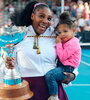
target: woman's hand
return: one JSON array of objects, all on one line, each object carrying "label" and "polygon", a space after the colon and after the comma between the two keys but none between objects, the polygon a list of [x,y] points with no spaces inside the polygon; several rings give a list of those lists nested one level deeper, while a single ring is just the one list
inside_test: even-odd
[{"label": "woman's hand", "polygon": [[64,74],[68,77],[66,79],[61,82],[67,84],[75,79],[75,74],[73,73],[68,72],[64,72]]},{"label": "woman's hand", "polygon": [[5,65],[8,69],[12,69],[16,66],[16,62],[15,58],[11,57],[7,57],[5,61]]}]

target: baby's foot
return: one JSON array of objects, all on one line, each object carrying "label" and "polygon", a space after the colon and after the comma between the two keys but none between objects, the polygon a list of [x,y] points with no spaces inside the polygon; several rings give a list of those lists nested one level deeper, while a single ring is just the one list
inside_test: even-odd
[{"label": "baby's foot", "polygon": [[59,100],[58,96],[51,96],[47,99],[50,100]]}]

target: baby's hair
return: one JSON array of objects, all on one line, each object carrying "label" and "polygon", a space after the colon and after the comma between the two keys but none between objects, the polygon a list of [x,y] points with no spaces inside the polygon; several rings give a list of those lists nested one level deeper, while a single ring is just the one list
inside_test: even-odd
[{"label": "baby's hair", "polygon": [[[32,22],[31,17],[32,13],[36,12],[34,11],[41,9],[39,8],[44,8],[45,7],[49,8],[48,5],[44,4],[45,3],[40,3],[36,1],[34,1],[30,2],[30,3],[26,5],[25,9],[24,9],[21,11],[16,12],[15,14],[11,16],[11,20],[14,25],[19,26],[27,26],[32,25]],[[35,5],[36,5],[36,6],[35,7]]]},{"label": "baby's hair", "polygon": [[62,24],[67,24],[70,29],[73,28],[75,28],[75,20],[72,20],[71,16],[70,16],[69,12],[66,12],[66,11],[62,13],[59,17],[59,21],[55,29],[56,32],[58,27],[58,26]]}]

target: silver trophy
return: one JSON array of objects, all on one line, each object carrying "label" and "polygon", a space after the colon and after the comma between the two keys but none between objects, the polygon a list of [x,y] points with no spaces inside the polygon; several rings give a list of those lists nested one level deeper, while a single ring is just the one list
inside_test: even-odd
[{"label": "silver trophy", "polygon": [[0,46],[3,52],[2,51],[1,56],[2,60],[1,63],[5,61],[6,61],[7,56],[8,58],[12,58],[11,62],[12,60],[11,67],[13,63],[14,67],[8,68],[6,67],[7,65],[5,67],[3,71],[3,81],[4,82],[0,83],[0,100],[26,100],[30,99],[33,95],[33,93],[30,89],[29,83],[26,81],[21,79],[20,72],[19,73],[19,68],[17,66],[17,61],[16,64],[14,59],[13,61],[13,57],[15,57],[15,51],[14,53],[15,47],[16,45],[23,40],[23,38],[25,35],[26,28],[24,27],[9,26],[5,26],[5,27],[0,28]]},{"label": "silver trophy", "polygon": [[[6,27],[2,27],[0,30],[0,34],[1,32],[0,37],[0,45],[3,50],[3,51],[7,53],[6,55],[10,57],[13,57],[13,53],[15,49],[15,44],[19,43],[22,39],[25,33],[24,30],[25,32],[25,27],[21,27],[11,26],[4,26]],[[20,74],[17,67],[15,64],[16,63],[13,63],[13,61],[11,62],[15,65],[13,66],[16,66],[15,68],[9,69],[5,67],[4,71],[3,72],[4,76],[3,74],[4,78],[3,76],[3,82],[6,84],[11,85],[15,85],[21,83],[21,79]]]},{"label": "silver trophy", "polygon": [[[13,85],[15,85],[21,83],[21,77],[18,69],[16,65],[17,64],[12,61],[12,64],[16,67],[11,69],[5,68],[3,80],[4,84]],[[12,57],[13,57],[13,53],[15,48],[14,44],[6,44],[6,45],[3,49],[7,52],[7,56]]]}]

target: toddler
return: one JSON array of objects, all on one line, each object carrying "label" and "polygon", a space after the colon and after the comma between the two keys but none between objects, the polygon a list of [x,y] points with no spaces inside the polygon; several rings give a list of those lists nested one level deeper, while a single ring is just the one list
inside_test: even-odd
[{"label": "toddler", "polygon": [[68,12],[65,12],[61,14],[59,18],[59,22],[57,26],[56,27],[57,34],[56,43],[56,50],[58,57],[57,67],[56,68],[51,70],[48,72],[47,73],[45,76],[46,81],[49,91],[50,98],[49,96],[48,100],[59,100],[58,97],[58,85],[57,83],[58,81],[61,82],[66,78],[66,74],[65,76],[64,72],[70,72],[72,73],[75,68],[78,68],[80,62],[81,56],[81,50],[78,38],[74,37],[75,29],[74,25],[75,26],[74,22],[71,18],[71,17]]}]

